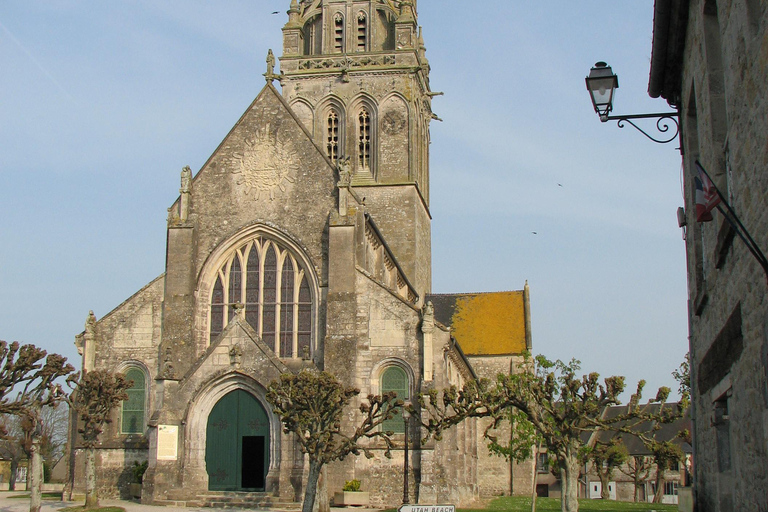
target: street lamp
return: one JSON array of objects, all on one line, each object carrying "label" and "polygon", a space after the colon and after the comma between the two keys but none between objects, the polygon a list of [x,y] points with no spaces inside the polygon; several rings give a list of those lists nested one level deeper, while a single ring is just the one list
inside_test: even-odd
[{"label": "street lamp", "polygon": [[[586,85],[594,108],[599,117],[601,122],[616,121],[619,128],[623,128],[627,122],[652,141],[659,143],[669,143],[676,139],[680,131],[679,118],[679,112],[624,115],[614,116],[609,115],[613,108],[614,91],[619,87],[618,78],[605,62],[600,61],[595,64],[586,78]],[[655,138],[642,129],[632,121],[634,119],[657,119],[656,128],[664,137]],[[675,129],[670,137],[669,132],[671,122]]]},{"label": "street lamp", "polygon": [[594,67],[590,69],[590,73],[586,80],[587,88],[590,93],[592,102],[595,110],[602,122],[606,122],[612,109],[613,97],[615,90],[619,87],[618,78],[612,71],[611,67],[602,61],[596,63]]},{"label": "street lamp", "polygon": [[407,408],[408,404],[403,405],[402,413],[404,424],[404,473],[403,496],[402,504],[406,505],[410,503],[409,498],[409,485],[408,472],[409,468],[408,459],[408,445],[410,413]]}]

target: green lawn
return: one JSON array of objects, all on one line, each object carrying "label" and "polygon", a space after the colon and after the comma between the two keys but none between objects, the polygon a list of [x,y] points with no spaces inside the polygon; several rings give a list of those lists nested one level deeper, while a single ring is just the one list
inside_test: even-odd
[{"label": "green lawn", "polygon": [[[645,512],[656,511],[677,511],[677,505],[665,505],[646,503],[623,502],[607,500],[585,500],[579,500],[580,506],[580,512],[630,511],[641,511]],[[531,499],[520,497],[504,497],[493,500],[484,510],[496,512],[525,512],[530,511]],[[536,512],[553,512],[560,511],[560,498],[538,498],[536,504]]]},{"label": "green lawn", "polygon": [[[579,512],[611,512],[616,511],[655,512],[669,512],[678,510],[677,505],[663,505],[648,503],[640,503],[583,499],[579,501],[580,505]],[[457,509],[457,512],[477,512],[481,511],[494,512],[530,512],[531,499],[523,497],[503,497],[495,499],[484,509]],[[537,498],[536,512],[557,512],[561,511],[559,498]],[[382,512],[396,512],[397,509],[388,509]]]},{"label": "green lawn", "polygon": [[[61,500],[62,492],[43,492],[42,495],[42,499],[51,500]],[[14,499],[20,498],[18,499],[24,498],[29,499],[31,495],[27,493],[25,494],[17,494],[5,497],[9,498]]]}]

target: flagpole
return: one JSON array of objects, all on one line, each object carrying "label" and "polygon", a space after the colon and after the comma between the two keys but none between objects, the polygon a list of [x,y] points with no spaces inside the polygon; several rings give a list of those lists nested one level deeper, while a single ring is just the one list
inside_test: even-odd
[{"label": "flagpole", "polygon": [[760,251],[758,247],[752,245],[739,228],[735,220],[730,217],[719,204],[716,208],[724,217],[739,237],[745,244],[750,252],[760,264],[766,273],[768,279],[768,262]]},{"label": "flagpole", "polygon": [[730,216],[718,205],[716,208],[723,215],[745,244],[761,266],[766,274],[766,278],[768,281],[768,260],[752,237],[722,193],[698,160],[695,161],[696,166],[707,178],[718,195],[720,200],[727,210]]}]

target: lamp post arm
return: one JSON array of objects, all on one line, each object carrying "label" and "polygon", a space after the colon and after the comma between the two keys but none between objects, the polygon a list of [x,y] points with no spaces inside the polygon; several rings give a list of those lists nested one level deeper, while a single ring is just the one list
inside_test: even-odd
[{"label": "lamp post arm", "polygon": [[[657,143],[668,143],[673,141],[680,133],[679,112],[670,112],[666,113],[658,113],[610,116],[600,116],[601,122],[613,121],[617,121],[617,126],[622,129],[627,122],[648,138]],[[635,119],[657,119],[656,124],[656,128],[659,133],[666,134],[666,137],[656,138],[631,121]],[[674,132],[670,132],[671,123],[674,124]]]}]

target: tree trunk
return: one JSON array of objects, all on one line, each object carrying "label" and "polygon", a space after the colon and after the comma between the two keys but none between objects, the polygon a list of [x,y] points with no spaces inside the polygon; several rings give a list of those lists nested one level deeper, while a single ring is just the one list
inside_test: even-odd
[{"label": "tree trunk", "polygon": [[665,480],[664,475],[664,470],[657,466],[656,483],[656,488],[654,496],[653,503],[661,503],[662,501],[664,489],[664,484]]},{"label": "tree trunk", "polygon": [[601,499],[606,500],[610,500],[610,495],[608,487],[609,483],[609,479],[607,474],[601,469],[603,468],[597,468],[597,472],[599,479],[601,483]]},{"label": "tree trunk", "polygon": [[538,458],[541,448],[540,443],[535,446],[534,456],[533,457],[534,462],[533,466],[532,491],[531,512],[536,512],[537,488],[538,466]]},{"label": "tree trunk", "polygon": [[31,443],[29,464],[27,481],[28,483],[27,488],[30,493],[30,512],[39,512],[41,508],[42,496],[41,479],[42,481],[42,457],[40,451],[40,437],[34,436]]},{"label": "tree trunk", "polygon": [[90,447],[85,450],[86,473],[85,484],[86,491],[84,508],[95,508],[99,507],[99,503],[96,485],[96,475],[95,452],[95,448]]},{"label": "tree trunk", "polygon": [[313,512],[314,505],[317,493],[317,484],[322,466],[319,462],[310,460],[309,466],[309,470],[305,492],[304,502],[302,508],[302,512]]},{"label": "tree trunk", "polygon": [[10,466],[9,487],[9,491],[15,491],[15,486],[17,477],[18,467],[18,462],[19,462],[17,458],[13,457],[10,461]]},{"label": "tree trunk", "polygon": [[562,494],[561,497],[561,512],[578,512],[579,508],[578,497],[578,479],[580,471],[580,463],[576,454],[569,453],[560,461],[561,467]]},{"label": "tree trunk", "polygon": [[639,483],[638,476],[634,475],[633,479],[634,487],[634,503],[638,502],[639,487]]},{"label": "tree trunk", "polygon": [[329,497],[327,487],[326,469],[324,465],[320,471],[317,486],[317,492],[313,508],[313,512],[330,512],[330,508]]}]

